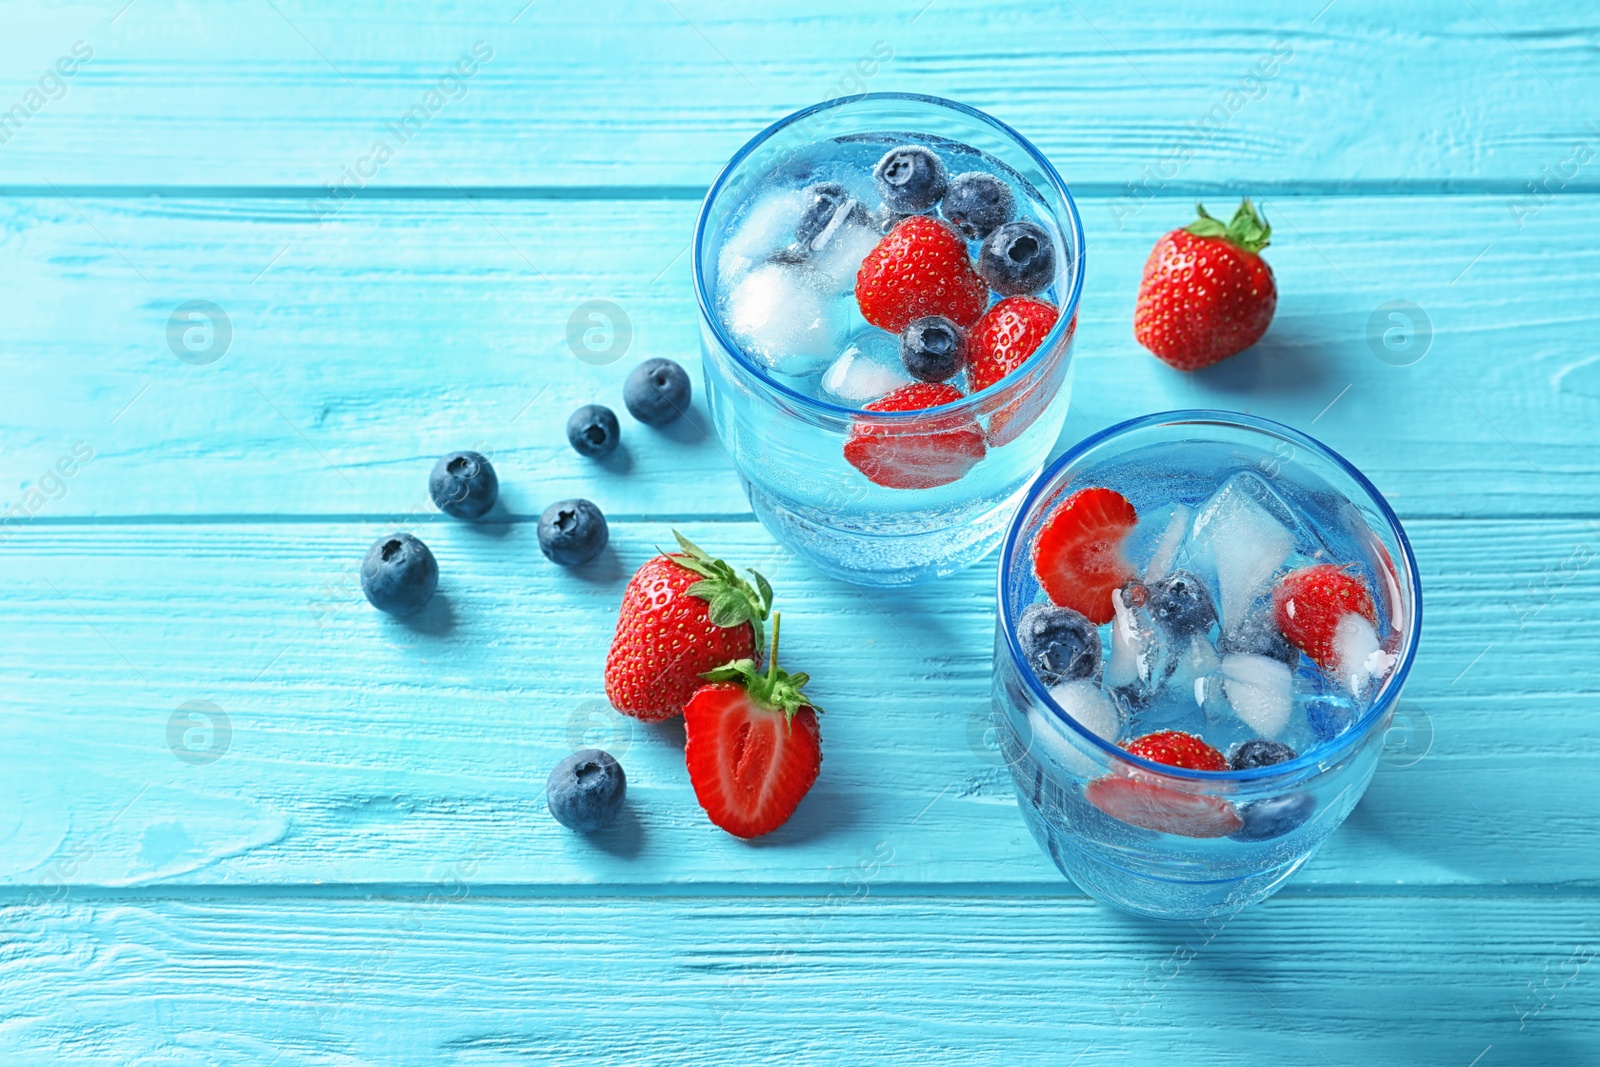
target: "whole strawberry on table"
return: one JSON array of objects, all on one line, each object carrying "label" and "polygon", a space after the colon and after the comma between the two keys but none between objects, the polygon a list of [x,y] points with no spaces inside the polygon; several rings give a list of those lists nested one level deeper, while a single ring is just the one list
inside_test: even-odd
[{"label": "whole strawberry on table", "polygon": [[740,578],[734,569],[674,531],[680,552],[658,554],[638,569],[626,587],[605,669],[605,686],[608,699],[620,712],[645,721],[662,721],[680,714],[708,671],[739,659],[758,659],[763,646],[762,627],[772,605],[772,589],[764,576],[750,570],[753,583]]},{"label": "whole strawberry on table", "polygon": [[1163,361],[1180,370],[1191,371],[1206,367],[1252,346],[1265,334],[1275,311],[1277,294],[1273,272],[1259,254],[1270,243],[1271,229],[1246,197],[1227,225],[1210,215],[1197,203],[1197,221],[1166,234],[1156,243],[1144,267],[1134,317],[1134,331],[1137,341]]}]

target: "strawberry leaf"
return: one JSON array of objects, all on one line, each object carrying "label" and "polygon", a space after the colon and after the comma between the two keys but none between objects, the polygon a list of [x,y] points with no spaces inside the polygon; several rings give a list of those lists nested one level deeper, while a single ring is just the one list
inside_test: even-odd
[{"label": "strawberry leaf", "polygon": [[1197,220],[1184,229],[1188,232],[1199,237],[1220,237],[1249,253],[1256,254],[1270,244],[1271,227],[1257,211],[1249,198],[1245,197],[1232,218],[1226,225],[1206,212],[1202,204],[1196,204]]},{"label": "strawberry leaf", "polygon": [[808,699],[802,690],[810,679],[806,673],[788,673],[778,666],[778,644],[781,616],[775,616],[772,645],[764,670],[749,658],[733,661],[706,672],[700,676],[711,682],[732,682],[744,688],[750,699],[759,706],[784,713],[786,724],[792,724],[792,717],[803,707],[810,707],[819,714],[823,711]]},{"label": "strawberry leaf", "polygon": [[672,561],[702,578],[685,590],[688,594],[706,601],[708,619],[717,627],[728,628],[748,623],[752,626],[755,647],[760,648],[764,644],[763,623],[770,613],[773,596],[771,586],[763,576],[751,571],[756,581],[755,586],[740,578],[729,564],[710,555],[675,529],[673,533],[682,553],[670,555]]}]

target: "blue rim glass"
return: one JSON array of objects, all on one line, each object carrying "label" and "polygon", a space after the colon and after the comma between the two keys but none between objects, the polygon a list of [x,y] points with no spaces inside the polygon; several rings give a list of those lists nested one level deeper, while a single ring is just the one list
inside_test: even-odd
[{"label": "blue rim glass", "polygon": [[[988,125],[1015,141],[1047,177],[1051,190],[1060,197],[1068,217],[1058,220],[1064,233],[1070,232],[1074,245],[1074,265],[1067,298],[1061,300],[1059,319],[1036,351],[1042,353],[1054,351],[1075,319],[1085,274],[1084,236],[1080,216],[1070,192],[1050,161],[1016,130],[982,111],[943,98],[914,93],[868,93],[836,98],[797,111],[768,126],[744,145],[723,168],[707,193],[695,226],[692,263],[696,296],[703,324],[711,330],[718,343],[745,369],[788,402],[832,418],[849,418],[862,414],[864,409],[840,406],[801,392],[773,378],[727,335],[719,316],[712,312],[712,302],[701,263],[706,229],[719,194],[745,158],[787,128],[821,112],[863,102],[892,100],[927,104],[960,113]],[[959,412],[978,405],[987,396],[997,395],[1036,370],[1038,363],[1031,357],[1008,375],[983,390],[944,405],[908,412],[870,413],[875,422],[924,420],[931,416]]]},{"label": "blue rim glass", "polygon": [[[1168,778],[1218,783],[1246,782],[1283,777],[1297,777],[1332,764],[1365,737],[1399,695],[1414,659],[1422,618],[1421,583],[1412,549],[1401,523],[1381,493],[1354,465],[1324,443],[1281,423],[1241,413],[1210,409],[1186,409],[1146,415],[1117,424],[1079,442],[1038,475],[1012,520],[1002,545],[997,584],[1000,621],[1008,650],[1019,673],[1037,700],[1078,736],[1107,757]],[[1028,665],[1015,632],[1008,580],[1026,521],[1036,501],[1065,469],[1092,449],[1118,436],[1153,426],[1179,424],[1218,425],[1256,430],[1285,439],[1325,458],[1345,472],[1360,487],[1389,526],[1399,547],[1404,576],[1397,576],[1410,590],[1410,608],[1403,635],[1400,661],[1365,714],[1334,740],[1314,747],[1290,761],[1261,768],[1233,771],[1206,771],[1181,768],[1145,759],[1087,730],[1057,705]]]}]

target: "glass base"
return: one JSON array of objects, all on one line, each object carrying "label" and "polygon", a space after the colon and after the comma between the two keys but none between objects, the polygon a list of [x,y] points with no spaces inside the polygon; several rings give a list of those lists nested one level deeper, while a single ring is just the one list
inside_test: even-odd
[{"label": "glass base", "polygon": [[1129,868],[1083,850],[1065,833],[1053,832],[1019,793],[1019,805],[1032,836],[1064,875],[1090,896],[1104,903],[1136,915],[1165,920],[1192,920],[1229,915],[1264,900],[1276,893],[1317,850],[1301,853],[1283,865],[1257,871],[1243,877],[1218,880],[1176,879]]},{"label": "glass base", "polygon": [[1027,487],[1026,482],[1017,491],[979,514],[963,517],[956,524],[911,532],[875,533],[822,524],[803,515],[741,476],[741,481],[754,513],[774,538],[824,574],[858,585],[874,587],[908,586],[948,576],[983,559],[998,545]]}]

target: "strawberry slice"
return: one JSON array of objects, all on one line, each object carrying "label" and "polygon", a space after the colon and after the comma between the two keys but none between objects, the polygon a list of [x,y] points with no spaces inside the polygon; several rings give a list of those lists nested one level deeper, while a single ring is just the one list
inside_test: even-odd
[{"label": "strawberry slice", "polygon": [[1274,615],[1279,628],[1287,640],[1325,670],[1333,671],[1340,668],[1337,636],[1340,624],[1349,614],[1357,614],[1375,627],[1377,616],[1372,596],[1365,583],[1360,577],[1334,564],[1320,564],[1294,571],[1284,577],[1273,590]]},{"label": "strawberry slice", "polygon": [[1244,823],[1231,804],[1218,797],[1179,792],[1145,781],[1122,777],[1105,777],[1090,784],[1085,791],[1086,796],[1097,808],[1120,821],[1145,829],[1193,838],[1211,838],[1224,837],[1241,829]]},{"label": "strawberry slice", "polygon": [[867,322],[898,335],[913,320],[929,316],[942,316],[967,329],[983,314],[988,301],[988,287],[972,266],[964,239],[946,223],[926,215],[913,215],[899,222],[863,259],[856,275],[855,293],[859,309]]},{"label": "strawberry slice", "polygon": [[1081,489],[1071,495],[1048,519],[1034,541],[1032,553],[1034,569],[1047,595],[1055,604],[1077,610],[1097,626],[1111,621],[1115,613],[1111,594],[1134,577],[1133,569],[1121,554],[1121,544],[1137,522],[1137,512],[1128,500],[1113,490],[1097,487]]},{"label": "strawberry slice", "polygon": [[809,678],[804,673],[789,674],[777,666],[780,616],[774,615],[771,651],[764,674],[752,659],[742,659],[705,673],[708,683],[695,692],[684,711],[686,736],[685,761],[696,798],[715,825],[746,840],[771,832],[787,821],[817,778],[822,760],[817,712],[802,691]]},{"label": "strawberry slice", "polygon": [[[844,458],[875,484],[893,489],[916,489],[936,487],[957,481],[986,455],[987,450],[982,430],[968,415],[936,416],[910,424],[857,421],[852,427],[844,445]],[[870,412],[897,412],[921,410],[961,400],[964,394],[956,387],[945,383],[916,383],[898,389],[863,409]]]},{"label": "strawberry slice", "polygon": [[[1218,797],[1178,791],[1141,778],[1111,775],[1093,782],[1084,790],[1088,800],[1102,811],[1126,823],[1146,829],[1194,838],[1223,837],[1240,829],[1244,823],[1230,803]],[[1127,751],[1148,760],[1182,768],[1210,771],[1226,771],[1229,765],[1225,756],[1196,735],[1174,730],[1163,730],[1144,735],[1124,745]]]}]

